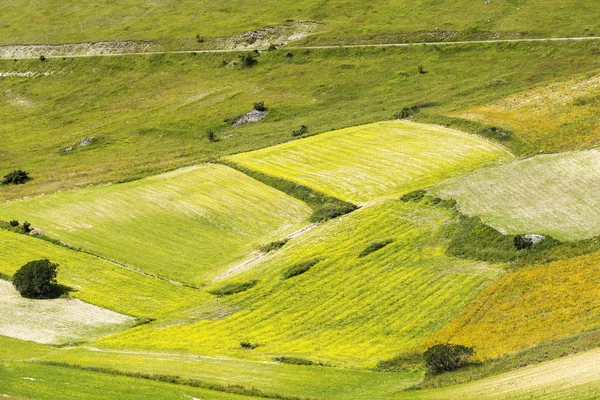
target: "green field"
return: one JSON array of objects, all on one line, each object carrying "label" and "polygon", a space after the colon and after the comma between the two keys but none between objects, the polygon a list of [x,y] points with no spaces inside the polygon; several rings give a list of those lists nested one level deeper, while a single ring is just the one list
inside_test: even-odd
[{"label": "green field", "polygon": [[113,334],[131,327],[135,325],[135,319],[76,300],[68,299],[56,299],[43,301],[37,300],[23,299],[10,282],[0,281],[0,298],[2,305],[0,312],[0,335],[50,344],[63,344],[88,340],[97,337]]},{"label": "green field", "polygon": [[456,199],[462,212],[481,217],[483,221],[501,231],[511,233],[536,233],[548,235],[560,240],[575,240],[600,235],[600,215],[598,211],[600,200],[597,194],[600,190],[600,182],[597,178],[600,171],[600,153],[594,149],[588,151],[539,156],[485,171],[475,175],[453,181],[430,190],[431,195]]},{"label": "green field", "polygon": [[363,203],[396,197],[411,191],[434,185],[450,178],[466,174],[510,159],[512,155],[504,149],[480,138],[444,128],[402,121],[392,121],[361,126],[335,131],[273,147],[233,156],[226,159],[258,171],[297,182],[346,201]]},{"label": "green field", "polygon": [[[251,68],[223,68],[221,62],[237,59],[237,54],[186,54],[135,56],[106,58],[0,61],[0,71],[51,75],[32,77],[4,76],[0,93],[0,132],[3,142],[0,152],[0,176],[18,167],[29,171],[33,180],[22,186],[0,187],[0,202],[77,187],[138,178],[236,153],[257,149],[292,140],[292,131],[305,124],[312,134],[389,119],[404,107],[424,103],[431,105],[420,113],[435,116],[464,110],[551,82],[594,73],[600,68],[600,57],[595,56],[596,43],[592,42],[476,45],[433,47],[366,49],[292,50],[293,58],[287,58],[285,50],[266,52],[258,58],[258,64]],[[256,101],[264,101],[269,110],[267,117],[258,123],[233,127],[223,120],[249,112]],[[517,136],[503,143],[516,153],[526,151],[536,153],[538,149],[523,142]],[[216,132],[217,142],[209,142],[206,135],[209,128]],[[94,141],[86,147],[78,147],[83,139],[94,137]],[[428,73],[419,75],[417,66],[422,64]],[[476,58],[478,67],[472,67]]]},{"label": "green field", "polygon": [[196,284],[204,282],[245,256],[266,242],[280,238],[306,225],[310,210],[308,206],[241,173],[220,165],[205,165],[180,170],[134,182],[64,192],[0,205],[0,218],[26,220],[50,235],[70,244],[132,266],[175,280]]},{"label": "green field", "polygon": [[[120,349],[135,346],[141,348],[165,351],[189,351],[196,354],[223,354],[239,357],[260,357],[282,355],[294,355],[335,364],[373,366],[377,361],[402,353],[421,351],[429,338],[453,318],[503,271],[484,262],[454,259],[443,254],[447,246],[446,229],[453,221],[453,212],[433,205],[395,201],[365,208],[318,227],[297,238],[259,264],[228,280],[241,283],[256,278],[260,283],[245,292],[221,298],[220,302],[241,309],[236,313],[218,320],[162,327],[148,325],[97,341],[95,345]],[[295,264],[315,259],[323,259],[302,275],[283,280],[282,273]],[[391,244],[365,257],[357,257],[371,242],[392,238]],[[239,347],[242,341],[260,344],[253,350],[245,350]]]},{"label": "green field", "polygon": [[117,5],[107,0],[92,3],[69,0],[52,1],[46,0],[33,4],[24,0],[15,0],[0,5],[0,43],[47,43],[134,39],[193,39],[197,32],[207,37],[226,36],[268,25],[281,23],[287,19],[313,20],[325,24],[323,33],[313,40],[319,43],[385,41],[408,39],[441,40],[456,31],[466,31],[458,38],[520,36],[582,36],[600,32],[600,26],[594,17],[600,13],[600,7],[594,2],[583,2],[574,0],[552,1],[537,0],[518,2],[503,0],[493,1],[489,4],[465,0],[432,2],[403,0],[391,2],[377,0],[367,4],[354,0],[333,3],[308,0],[293,2],[268,0],[252,3],[237,0],[217,3],[202,1],[155,2],[139,0],[124,0]]}]

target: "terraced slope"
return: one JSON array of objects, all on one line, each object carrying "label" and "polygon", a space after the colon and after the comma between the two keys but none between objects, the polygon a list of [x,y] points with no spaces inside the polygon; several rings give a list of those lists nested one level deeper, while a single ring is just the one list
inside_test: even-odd
[{"label": "terraced slope", "polygon": [[417,400],[452,399],[517,400],[534,399],[571,400],[592,399],[596,398],[600,389],[600,350],[596,349],[587,352],[554,360],[540,364],[520,369],[489,378],[461,385],[452,386],[445,388],[406,392],[390,398],[397,400],[404,399]]},{"label": "terraced slope", "polygon": [[449,178],[471,173],[481,168],[509,160],[511,156],[507,151],[498,146],[474,136],[440,127],[402,121],[389,121],[348,128],[248,153],[232,156],[227,159],[253,169],[300,183],[325,193],[351,202],[360,203],[392,198],[414,190],[437,184]]},{"label": "terraced slope", "polygon": [[434,341],[458,343],[474,347],[479,357],[484,358],[501,356],[510,352],[515,352],[539,343],[556,339],[600,326],[600,306],[598,300],[600,281],[599,252],[588,255],[529,268],[505,275],[489,287],[456,319],[435,336]]},{"label": "terraced slope", "polygon": [[123,184],[81,189],[0,205],[0,218],[27,220],[34,226],[67,243],[141,269],[177,280],[197,284],[201,283],[228,265],[243,257],[259,246],[271,240],[278,239],[304,226],[311,211],[305,204],[229,168],[219,165],[204,165],[179,170],[138,181]]},{"label": "terraced slope", "polygon": [[23,299],[10,282],[0,281],[0,300],[2,304],[0,311],[0,335],[49,344],[63,344],[83,341],[98,337],[115,333],[134,326],[136,322],[134,318],[123,315],[76,300],[65,299],[39,300]]},{"label": "terraced slope", "polygon": [[46,258],[59,264],[58,275],[58,282],[73,289],[69,296],[121,313],[138,317],[155,318],[176,318],[181,315],[201,317],[202,311],[210,314],[209,310],[203,310],[202,304],[211,297],[203,292],[154,278],[84,253],[74,251],[40,240],[10,232],[0,230],[0,246],[2,253],[0,260],[0,273],[11,276],[24,264],[32,260]]},{"label": "terraced slope", "polygon": [[445,198],[453,198],[457,200],[463,213],[480,216],[483,221],[501,231],[509,233],[538,233],[550,235],[559,240],[574,240],[592,237],[600,234],[600,197],[596,194],[600,193],[600,152],[593,150],[538,156],[482,172],[478,174],[444,184],[430,190],[431,194]]},{"label": "terraced slope", "polygon": [[[318,227],[295,239],[254,268],[233,279],[234,283],[258,279],[258,284],[247,291],[214,300],[242,309],[233,315],[217,320],[163,327],[147,326],[95,342],[98,346],[123,348],[134,347],[173,351],[185,344],[186,349],[197,354],[224,354],[246,357],[281,355],[296,355],[316,360],[372,366],[377,361],[404,352],[421,351],[427,340],[463,310],[501,271],[484,263],[450,258],[443,253],[447,245],[446,228],[455,221],[453,212],[432,205],[394,201],[362,209]],[[316,259],[323,259],[301,274],[285,280],[283,274],[292,267]],[[394,240],[386,246],[363,257],[358,257],[371,243],[382,240]],[[241,341],[260,344],[253,350],[240,349]]]},{"label": "terraced slope", "polygon": [[596,146],[600,143],[600,122],[597,116],[600,111],[600,74],[589,77],[581,77],[551,84],[513,95],[490,104],[471,108],[464,112],[456,115],[465,118],[473,119],[489,124],[512,130],[536,148],[549,152],[586,149]]}]

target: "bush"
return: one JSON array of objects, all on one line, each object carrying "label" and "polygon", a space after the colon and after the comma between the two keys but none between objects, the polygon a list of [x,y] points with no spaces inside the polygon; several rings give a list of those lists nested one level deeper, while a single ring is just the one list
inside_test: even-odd
[{"label": "bush", "polygon": [[412,106],[410,107],[403,107],[401,111],[394,114],[394,118],[397,119],[405,119],[418,112],[419,112],[419,108],[416,106]]},{"label": "bush", "polygon": [[242,55],[240,58],[240,63],[242,67],[248,68],[253,66],[257,64],[258,61],[255,59],[253,54],[251,53],[252,54]]},{"label": "bush", "polygon": [[20,170],[13,170],[13,171],[9,173],[3,177],[2,184],[8,185],[9,184],[22,184],[26,182],[31,179],[26,171]]},{"label": "bush", "polygon": [[40,55],[39,59],[43,62],[46,61],[46,57],[44,55]]},{"label": "bush", "polygon": [[418,65],[418,70],[419,74],[425,74],[428,72],[424,69],[423,65]]},{"label": "bush", "polygon": [[204,43],[205,39],[198,33],[196,35],[196,41],[199,43]]},{"label": "bush", "polygon": [[328,201],[323,204],[316,209],[311,216],[309,220],[314,223],[323,222],[354,211],[359,208],[357,206],[351,203],[345,202],[338,199],[334,199],[334,201]]},{"label": "bush", "polygon": [[217,142],[216,135],[212,129],[209,129],[207,132],[207,137],[210,142]]},{"label": "bush", "polygon": [[277,48],[275,44],[270,44],[268,48],[268,51],[272,51],[277,50]]},{"label": "bush", "polygon": [[13,284],[23,297],[37,299],[46,299],[59,297],[61,293],[59,285],[56,282],[57,269],[59,265],[52,263],[46,258],[41,260],[31,261],[24,265],[17,271],[13,277]]},{"label": "bush", "polygon": [[425,366],[432,373],[437,373],[455,370],[467,364],[474,353],[473,348],[461,345],[449,344],[437,344],[427,349],[424,354]]},{"label": "bush", "polygon": [[260,247],[259,250],[265,253],[267,253],[278,249],[284,246],[289,240],[287,239],[282,239],[284,240],[274,241],[269,243],[265,245]]},{"label": "bush", "polygon": [[358,257],[361,258],[366,256],[378,250],[383,248],[389,244],[393,242],[393,240],[389,239],[386,240],[374,242],[369,245],[360,253]]},{"label": "bush", "polygon": [[400,198],[401,201],[406,202],[420,202],[426,194],[426,190],[417,190],[412,192],[411,192],[404,195]]},{"label": "bush", "polygon": [[292,131],[292,136],[297,137],[297,136],[301,136],[309,132],[307,126],[303,125],[301,125],[301,127],[299,129],[295,130]]},{"label": "bush", "polygon": [[295,357],[290,357],[280,356],[282,357],[277,357],[273,358],[273,361],[276,362],[285,364],[298,365],[310,366],[313,365],[324,366],[324,364],[314,362],[303,358]]},{"label": "bush", "polygon": [[261,101],[253,104],[255,105],[253,106],[254,110],[258,111],[263,112],[268,110],[267,106],[266,108],[263,101]]},{"label": "bush", "polygon": [[256,343],[252,343],[248,341],[242,341],[241,343],[240,341],[240,346],[245,349],[254,349],[258,347],[260,345]]},{"label": "bush", "polygon": [[24,221],[22,229],[24,233],[29,233],[31,232],[33,228],[31,228],[31,224],[29,222],[25,221]]},{"label": "bush", "polygon": [[255,286],[259,282],[256,280],[240,283],[233,283],[227,284],[219,288],[215,289],[209,291],[209,293],[219,296],[225,296],[234,294],[242,292],[247,290]]},{"label": "bush", "polygon": [[12,220],[9,222],[11,227],[18,227],[19,225],[19,221],[17,220]]},{"label": "bush", "polygon": [[306,272],[311,268],[322,260],[320,259],[313,259],[305,262],[298,263],[290,267],[282,273],[282,279],[285,280],[302,274]]},{"label": "bush", "polygon": [[516,235],[513,242],[516,249],[518,250],[522,250],[526,249],[531,248],[534,244],[532,240],[530,240],[522,235]]}]

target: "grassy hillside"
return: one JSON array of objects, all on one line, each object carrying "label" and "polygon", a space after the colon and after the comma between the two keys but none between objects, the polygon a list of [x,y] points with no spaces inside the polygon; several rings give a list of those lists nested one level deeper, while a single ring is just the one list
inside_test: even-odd
[{"label": "grassy hillside", "polygon": [[[540,43],[373,49],[291,50],[293,58],[287,58],[285,50],[264,53],[253,68],[223,67],[222,62],[237,59],[236,55],[211,54],[154,56],[135,56],[107,58],[0,61],[0,72],[32,75],[3,77],[0,93],[0,134],[4,142],[0,152],[0,176],[18,168],[28,170],[34,179],[23,186],[0,187],[0,201],[92,184],[132,179],[230,154],[257,149],[291,140],[293,131],[306,124],[311,134],[389,119],[404,107],[427,102],[431,106],[421,113],[450,113],[489,103],[515,93],[557,80],[593,73],[600,68],[594,42],[569,43]],[[261,122],[232,127],[230,119],[250,111],[257,101],[264,101],[269,110],[267,117]],[[516,137],[503,143],[517,153],[538,151]],[[206,134],[210,128],[216,133],[217,142],[209,142]],[[418,65],[423,65],[426,75],[418,72]]]},{"label": "grassy hillside", "polygon": [[570,149],[587,149],[600,144],[600,122],[597,117],[600,110],[600,75],[589,77],[581,77],[540,87],[505,98],[488,105],[475,107],[458,114],[462,118],[474,119],[478,121],[512,130],[545,152],[563,151]]},{"label": "grassy hillside", "polygon": [[417,400],[452,399],[517,400],[534,399],[571,400],[594,399],[600,389],[599,373],[600,369],[600,350],[596,349],[583,353],[558,359],[541,364],[520,369],[496,376],[467,384],[452,386],[445,388],[405,392],[391,398],[399,400],[404,399]]},{"label": "grassy hillside", "polygon": [[[239,312],[218,320],[160,328],[146,326],[100,341],[96,345],[124,348],[132,346],[172,351],[183,348],[198,354],[226,354],[242,357],[295,355],[318,361],[322,360],[346,364],[373,365],[379,360],[404,352],[422,351],[426,341],[470,303],[480,292],[502,272],[482,262],[454,259],[443,254],[447,244],[445,229],[453,220],[453,212],[424,203],[419,204],[396,201],[362,209],[318,227],[297,238],[256,266],[234,278],[232,282],[244,282],[256,278],[260,282],[248,291],[221,298],[219,302],[242,308]],[[284,279],[291,268],[298,269],[298,264],[322,260],[300,275]],[[371,243],[392,240],[388,245],[363,257],[358,257]],[[259,344],[254,350],[244,350],[239,346],[242,341]]]},{"label": "grassy hillside", "polygon": [[482,358],[496,357],[544,342],[567,336],[596,327],[600,325],[600,309],[597,303],[600,270],[597,264],[599,253],[592,254],[525,269],[505,275],[489,287],[456,319],[435,336],[435,341],[458,343],[475,347],[478,356]]},{"label": "grassy hillside", "polygon": [[72,245],[171,279],[197,284],[204,282],[230,264],[244,257],[262,244],[282,237],[306,225],[310,210],[309,206],[223,165],[202,165],[128,183],[75,190],[2,205],[0,209],[0,218],[26,220],[48,234]]},{"label": "grassy hillside", "polygon": [[0,299],[3,305],[0,309],[0,335],[35,341],[40,343],[55,344],[63,344],[82,341],[122,331],[135,325],[135,319],[76,300],[62,299],[57,299],[41,301],[22,298],[10,282],[0,281]]},{"label": "grassy hillside", "polygon": [[28,2],[24,0],[15,0],[0,6],[0,35],[3,39],[1,43],[48,43],[104,40],[193,38],[197,32],[207,37],[227,36],[266,25],[281,23],[287,19],[306,19],[325,23],[324,33],[313,40],[320,43],[405,39],[411,32],[426,31],[429,35],[417,35],[417,39],[442,39],[454,31],[467,31],[462,37],[484,36],[478,31],[488,31],[487,37],[500,36],[504,33],[531,36],[562,36],[587,35],[600,32],[600,26],[594,17],[600,13],[597,3],[572,0],[553,1],[537,0],[518,2],[503,0],[492,1],[488,4],[466,0],[418,1],[401,0],[392,2],[378,0],[367,3],[353,0],[332,3],[313,0],[303,0],[295,2],[268,0],[252,3],[236,0],[216,3],[207,1],[154,2],[141,0],[124,0],[117,5],[107,0],[92,2],[79,2],[71,0]]},{"label": "grassy hillside", "polygon": [[512,156],[505,149],[476,137],[448,129],[410,122],[392,121],[366,125],[335,131],[277,146],[229,157],[231,161],[267,174],[297,182],[338,198],[357,203],[362,203],[396,197],[405,193],[433,185],[450,178],[473,172],[481,168],[509,160]]},{"label": "grassy hillside", "polygon": [[484,171],[478,174],[444,184],[430,190],[431,194],[445,198],[451,197],[457,200],[461,211],[467,214],[480,216],[484,222],[502,231],[510,233],[536,233],[547,234],[559,240],[574,240],[596,236],[600,234],[598,209],[600,201],[597,195],[600,189],[597,177],[600,172],[600,153],[594,149],[589,151],[565,153],[553,155],[543,155]]},{"label": "grassy hillside", "polygon": [[181,317],[181,315],[201,317],[203,313],[210,316],[211,308],[203,309],[203,304],[213,298],[206,293],[174,284],[138,273],[107,261],[80,252],[76,252],[44,241],[13,233],[0,230],[0,246],[2,250],[0,261],[0,273],[11,276],[23,265],[29,261],[44,258],[59,264],[58,275],[58,282],[73,289],[69,296],[131,316],[150,318]]}]

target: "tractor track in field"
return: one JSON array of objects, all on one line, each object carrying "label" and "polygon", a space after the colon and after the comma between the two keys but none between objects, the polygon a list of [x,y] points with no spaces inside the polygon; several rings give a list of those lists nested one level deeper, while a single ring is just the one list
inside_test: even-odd
[{"label": "tractor track in field", "polygon": [[[123,47],[120,43],[132,43],[129,41],[124,42],[112,42],[100,52],[87,51],[85,46],[92,46],[96,44],[91,42],[53,45],[0,45],[0,59],[38,59],[42,54],[47,59],[103,57],[138,56],[172,54],[185,54],[238,53],[251,50],[237,49],[174,50],[170,51],[139,51],[135,46],[131,47],[131,51],[120,51]],[[499,39],[464,41],[396,43],[354,44],[304,46],[283,46],[279,49],[290,50],[306,50],[339,49],[399,47],[430,46],[444,46],[478,44],[526,43],[537,42],[593,41],[600,40],[600,36],[590,36],[586,37],[535,38],[507,39]],[[79,49],[79,53],[69,50],[69,48]],[[44,54],[44,53],[58,52],[60,54]],[[257,50],[266,51],[266,48]]]}]

